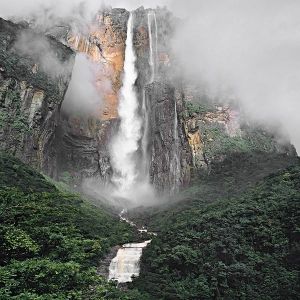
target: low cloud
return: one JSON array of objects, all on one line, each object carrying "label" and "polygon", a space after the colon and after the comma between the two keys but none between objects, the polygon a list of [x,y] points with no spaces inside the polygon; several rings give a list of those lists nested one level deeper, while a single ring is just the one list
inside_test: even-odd
[{"label": "low cloud", "polygon": [[[81,53],[76,55],[72,76],[62,107],[63,111],[68,113],[72,113],[89,116],[89,115],[94,116],[100,115],[103,102],[102,96],[110,91],[111,89],[110,81],[105,77],[103,67],[99,64],[92,61],[85,54]],[[100,76],[101,81],[98,80]]]},{"label": "low cloud", "polygon": [[29,30],[23,30],[19,35],[13,47],[14,51],[21,55],[32,57],[35,62],[37,63],[38,69],[44,72],[54,78],[58,76],[65,75],[69,75],[74,60],[66,60],[64,61],[59,58],[57,53],[58,49],[53,49],[51,44],[49,40],[44,36],[35,33]]},{"label": "low cloud", "polygon": [[271,2],[266,0],[240,1],[231,0],[217,1],[200,1],[192,1],[187,5],[180,4],[179,1],[173,1],[174,9],[188,16],[178,27],[172,45],[176,57],[180,62],[180,66],[188,79],[194,82],[204,82],[211,93],[218,95],[224,98],[229,90],[249,117],[258,122],[274,126],[280,124],[300,152],[300,119],[298,115],[300,107],[300,2],[291,0],[284,1],[276,0]]}]

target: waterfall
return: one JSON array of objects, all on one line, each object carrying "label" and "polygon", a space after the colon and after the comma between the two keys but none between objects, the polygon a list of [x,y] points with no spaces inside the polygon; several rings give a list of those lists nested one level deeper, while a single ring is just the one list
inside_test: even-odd
[{"label": "waterfall", "polygon": [[177,109],[177,105],[176,100],[175,98],[174,109],[174,120],[173,135],[174,145],[173,152],[173,156],[170,165],[170,181],[171,189],[170,193],[173,194],[178,191],[179,184],[180,178],[180,169],[179,148],[179,141],[178,128]]},{"label": "waterfall", "polygon": [[138,101],[134,85],[137,78],[137,73],[135,67],[136,56],[134,51],[133,42],[133,16],[130,14],[127,27],[127,34],[125,55],[124,70],[123,85],[120,91],[120,99],[118,111],[120,119],[120,126],[118,134],[113,140],[111,146],[111,155],[112,165],[114,172],[112,180],[117,189],[116,194],[119,196],[128,197],[131,189],[133,187],[137,180],[138,173],[136,163],[136,154],[138,150],[142,126],[141,120],[138,115]]},{"label": "waterfall", "polygon": [[117,255],[113,259],[110,264],[109,269],[109,280],[116,280],[120,283],[131,282],[132,280],[132,276],[139,277],[140,268],[139,264],[143,249],[152,241],[149,240],[141,243],[137,243],[125,244],[118,250]]},{"label": "waterfall", "polygon": [[145,178],[148,178],[149,174],[149,167],[150,161],[149,163],[148,146],[148,142],[149,122],[149,114],[148,116],[149,106],[148,100],[146,97],[145,87],[143,91],[142,111],[143,118],[144,122],[143,133],[141,145],[142,149],[142,173]]},{"label": "waterfall", "polygon": [[[157,73],[157,68],[158,40],[157,22],[156,17],[155,11],[150,11],[148,14],[148,26],[149,46],[149,52],[150,50],[149,59],[149,63],[151,70],[151,74],[149,83],[153,82],[155,80]],[[153,39],[153,35],[152,28],[153,30],[153,25],[154,23],[155,33],[155,42]]]},{"label": "waterfall", "polygon": [[[152,241],[148,240],[143,242],[137,243],[133,243],[125,244],[118,250],[117,254],[111,261],[109,268],[109,273],[108,280],[117,280],[119,284],[132,281],[132,276],[139,277],[140,267],[140,257],[141,259],[143,249]],[[152,232],[148,232],[146,228],[144,227],[138,229],[138,226],[126,217],[126,211],[124,208],[119,215],[121,221],[125,221],[127,223],[131,226],[136,228],[140,233],[146,233],[149,235],[156,236],[157,234]]]},{"label": "waterfall", "polygon": [[[149,49],[149,55],[150,77],[146,84],[152,83],[156,79],[157,73],[158,41],[158,36],[157,23],[155,11],[151,10],[147,15],[148,25]],[[149,105],[148,100],[146,97],[145,86],[143,92],[142,111],[144,123],[142,142],[142,170],[143,174],[147,177],[149,176],[149,165],[148,142],[149,120]],[[155,33],[153,36],[153,26],[154,25]]]}]

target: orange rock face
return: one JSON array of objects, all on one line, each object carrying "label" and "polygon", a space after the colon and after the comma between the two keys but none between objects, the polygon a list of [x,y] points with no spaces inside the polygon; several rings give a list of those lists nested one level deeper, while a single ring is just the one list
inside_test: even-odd
[{"label": "orange rock face", "polygon": [[[111,16],[109,15],[99,14],[96,18],[95,22],[91,24],[89,34],[88,36],[78,35],[71,35],[68,40],[68,42],[75,51],[86,53],[94,63],[98,65],[96,76],[96,85],[99,92],[99,110],[95,111],[100,111],[99,119],[103,121],[110,120],[118,117],[118,96],[122,81],[121,79],[123,70],[125,55],[126,32],[120,27],[115,25]],[[104,106],[102,103],[101,99],[104,99]]]}]

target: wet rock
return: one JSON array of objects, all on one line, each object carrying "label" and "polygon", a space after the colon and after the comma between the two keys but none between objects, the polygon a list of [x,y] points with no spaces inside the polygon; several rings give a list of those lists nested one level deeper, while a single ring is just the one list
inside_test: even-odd
[{"label": "wet rock", "polygon": [[[149,115],[150,124],[149,139],[149,152],[151,153],[150,172],[151,180],[155,187],[160,191],[171,191],[175,183],[179,187],[186,185],[190,179],[190,173],[191,153],[188,142],[183,130],[181,121],[176,122],[175,117],[177,120],[179,111],[175,109],[180,107],[176,102],[181,99],[176,99],[175,88],[169,84],[159,82],[155,82],[147,86],[146,93],[150,108]],[[178,158],[178,168],[172,169],[172,161],[177,154]],[[175,148],[177,142],[178,149]]]}]

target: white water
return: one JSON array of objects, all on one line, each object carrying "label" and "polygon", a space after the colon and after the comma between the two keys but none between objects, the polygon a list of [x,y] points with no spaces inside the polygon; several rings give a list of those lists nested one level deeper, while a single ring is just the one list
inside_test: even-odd
[{"label": "white water", "polygon": [[[112,260],[109,267],[109,280],[116,280],[120,283],[123,283],[132,281],[132,276],[139,277],[140,268],[139,264],[143,249],[152,241],[150,240],[144,242],[138,243],[134,243],[124,244],[118,251],[116,256]],[[119,215],[120,220],[127,222],[131,226],[137,228],[137,225],[125,217],[126,211],[124,208]],[[141,233],[147,233],[147,229],[143,227],[137,230]],[[147,234],[155,236],[157,233],[149,233]]]},{"label": "white water", "polygon": [[111,262],[109,268],[109,280],[116,280],[120,283],[123,283],[132,281],[132,276],[139,276],[140,269],[139,264],[140,259],[142,254],[143,249],[151,242],[150,240],[141,243],[137,243],[125,244],[119,249],[115,258]]},{"label": "white water", "polygon": [[[157,68],[158,46],[158,36],[157,23],[155,11],[150,11],[148,14],[148,30],[150,54],[149,57],[149,64],[151,68],[151,72],[150,83],[154,81],[156,77],[157,72]],[[154,24],[155,33],[154,36],[153,35],[152,29]],[[152,38],[155,37],[155,41],[154,38]]]},{"label": "white water", "polygon": [[138,144],[141,137],[142,122],[137,113],[138,107],[138,101],[134,85],[137,78],[137,74],[135,66],[136,57],[133,46],[133,18],[131,13],[130,15],[127,27],[127,34],[125,55],[124,70],[123,85],[120,92],[120,99],[118,113],[121,121],[119,131],[116,137],[113,139],[111,147],[111,156],[114,173],[112,180],[116,187],[116,195],[128,198],[131,196],[130,192],[137,181],[138,173],[135,154],[137,153],[139,145]]},{"label": "white water", "polygon": [[150,166],[148,151],[148,142],[149,122],[149,114],[148,116],[149,104],[148,99],[146,99],[146,93],[144,88],[143,93],[142,111],[144,124],[142,140],[142,145],[141,143],[142,151],[142,169],[141,171],[144,177],[148,180],[149,174],[149,164]]},{"label": "white water", "polygon": [[177,107],[176,100],[175,98],[174,111],[174,120],[173,137],[174,141],[173,156],[170,166],[170,174],[171,178],[170,182],[172,183],[171,190],[171,194],[173,194],[178,191],[179,186],[180,174],[180,170],[179,149],[179,141],[178,128],[177,111]]},{"label": "white water", "polygon": [[[132,276],[139,276],[140,269],[139,264],[143,249],[152,241],[150,240],[140,243],[125,244],[118,251],[116,256],[111,262],[109,268],[109,280],[116,280],[120,283],[123,283],[132,281]],[[156,79],[157,61],[157,25],[155,12],[151,11],[148,15],[149,51],[150,51],[149,59],[149,63],[151,70],[151,74],[148,83],[152,83]],[[149,105],[146,99],[145,91],[144,89],[143,94],[142,111],[144,123],[144,130],[141,143],[142,143],[142,171],[141,173],[144,177],[144,182],[139,183],[143,185],[147,188],[148,186],[149,166],[147,148],[148,141],[147,137],[149,126],[148,111]],[[135,176],[128,176],[133,180],[123,180],[129,177],[123,177],[113,178],[115,183],[122,183],[122,191],[124,191],[128,185],[132,187],[138,178],[138,173],[135,168],[134,172],[129,172]],[[127,58],[127,50],[128,46],[133,48],[132,45],[132,38],[128,34],[126,43],[125,72],[126,76]],[[127,211],[123,210],[120,214],[120,219],[127,222],[132,226],[137,227],[134,223],[127,219],[124,215]],[[117,151],[121,145],[122,141],[120,134],[119,135],[114,150],[116,150],[115,154],[118,155]],[[139,138],[135,135],[136,139],[134,144],[136,147],[133,152],[137,152]],[[141,233],[147,233],[147,229],[143,228],[137,230]],[[137,103],[136,94],[135,97],[135,118],[138,104]],[[155,42],[154,40],[152,31],[153,23],[155,30]],[[119,167],[119,174],[125,174]],[[155,235],[157,234],[149,232],[148,235]],[[141,125],[139,122],[139,130],[141,129]],[[123,119],[121,119],[121,126],[123,123]],[[133,62],[133,69],[134,67],[135,58]],[[130,192],[130,187],[126,189]],[[123,159],[123,156],[117,159]],[[125,167],[121,163],[120,166]],[[121,118],[123,116],[119,113]],[[129,27],[129,22],[128,23],[128,29]]]}]

